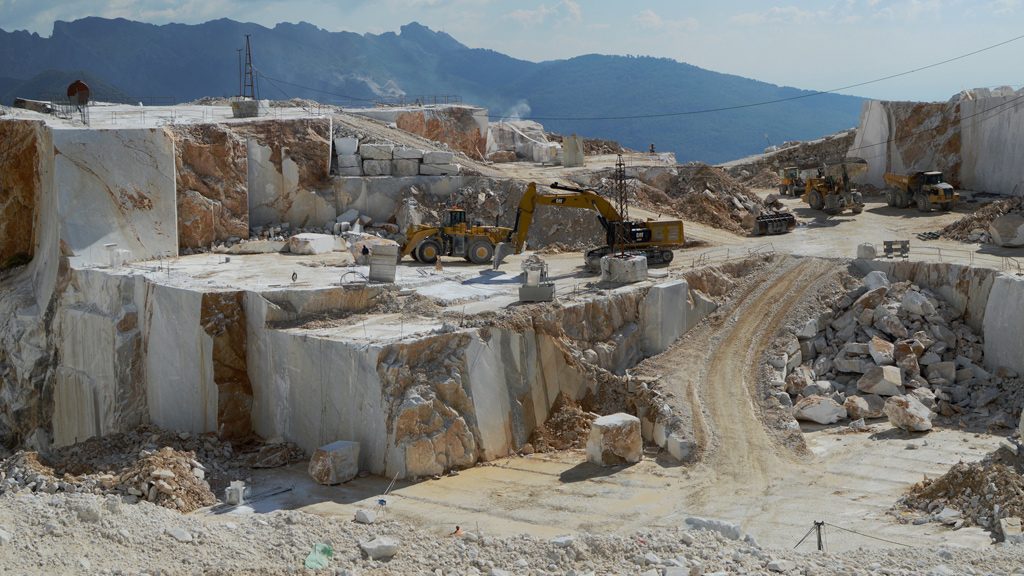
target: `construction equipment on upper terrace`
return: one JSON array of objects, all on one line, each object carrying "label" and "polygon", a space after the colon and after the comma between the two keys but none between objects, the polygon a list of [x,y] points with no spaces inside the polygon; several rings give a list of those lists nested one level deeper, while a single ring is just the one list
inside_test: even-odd
[{"label": "construction equipment on upper terrace", "polygon": [[863,211],[864,205],[861,194],[851,186],[850,181],[856,175],[866,171],[868,167],[865,160],[858,158],[847,158],[842,160],[824,164],[818,168],[818,176],[806,178],[804,194],[801,199],[815,210],[820,210],[832,215],[839,214],[848,208],[856,215]]},{"label": "construction equipment on upper terrace", "polygon": [[491,262],[494,255],[495,245],[508,239],[513,229],[496,226],[471,225],[467,223],[465,209],[454,207],[448,209],[445,214],[445,222],[440,226],[424,225],[411,226],[406,234],[407,240],[403,246],[399,259],[409,254],[417,261],[430,264],[436,262],[439,256],[451,256],[462,257],[466,260],[475,264],[485,264]]},{"label": "construction equipment on upper terrace", "polygon": [[801,169],[795,166],[791,166],[780,169],[779,173],[781,180],[779,187],[780,194],[784,196],[796,196],[803,193],[805,185],[804,179],[801,176]]},{"label": "construction equipment on upper terrace", "polygon": [[955,192],[952,186],[943,180],[943,173],[939,171],[930,171],[924,172],[920,171],[908,174],[884,173],[884,180],[891,187],[887,192],[887,201],[889,206],[900,208],[906,208],[913,202],[917,207],[919,211],[928,212],[934,207],[938,207],[945,211],[951,211],[959,201],[959,194]]}]

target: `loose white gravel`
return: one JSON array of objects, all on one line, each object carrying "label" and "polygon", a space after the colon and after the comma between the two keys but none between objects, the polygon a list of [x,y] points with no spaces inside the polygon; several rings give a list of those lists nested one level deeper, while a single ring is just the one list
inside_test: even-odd
[{"label": "loose white gravel", "polygon": [[[327,518],[296,511],[281,511],[265,514],[204,516],[200,514],[185,515],[144,502],[133,505],[124,504],[116,497],[85,494],[34,494],[23,492],[0,496],[0,530],[11,537],[0,540],[0,574],[353,574],[529,574],[533,575],[638,574],[657,576],[683,574],[777,574],[779,569],[791,574],[818,575],[1024,574],[1024,547],[994,546],[986,551],[911,548],[865,549],[839,554],[763,549],[752,543],[728,539],[716,532],[662,529],[626,535],[572,534],[570,538],[544,540],[525,536],[498,539],[469,533],[457,538],[390,521],[366,525],[347,519]],[[399,552],[389,561],[368,560],[358,545],[379,536],[390,536],[400,540]],[[329,543],[335,550],[328,569],[314,572],[303,567],[305,558],[317,543]]]}]

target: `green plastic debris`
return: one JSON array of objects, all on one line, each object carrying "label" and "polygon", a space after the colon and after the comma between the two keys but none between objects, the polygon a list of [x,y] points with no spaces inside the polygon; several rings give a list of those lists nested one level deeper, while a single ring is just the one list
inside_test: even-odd
[{"label": "green plastic debris", "polygon": [[333,548],[327,544],[319,543],[314,545],[313,551],[307,557],[304,564],[306,568],[315,570],[320,569],[327,568],[330,560],[333,556]]}]

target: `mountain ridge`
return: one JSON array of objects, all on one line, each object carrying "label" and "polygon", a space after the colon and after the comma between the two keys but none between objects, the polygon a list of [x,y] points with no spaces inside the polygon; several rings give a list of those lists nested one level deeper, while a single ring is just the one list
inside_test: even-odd
[{"label": "mountain ridge", "polygon": [[[862,98],[812,92],[713,71],[669,58],[594,54],[537,62],[518,59],[494,50],[468,47],[452,36],[412,21],[396,31],[379,34],[328,31],[306,22],[276,24],[273,28],[224,18],[197,24],[152,24],[123,19],[88,18],[56,22],[49,38],[24,31],[0,32],[0,95],[8,105],[14,96],[41,97],[39,93],[17,93],[21,89],[41,90],[37,75],[48,70],[54,82],[62,76],[52,71],[81,71],[134,98],[167,97],[180,103],[206,96],[230,96],[238,92],[238,49],[244,45],[244,34],[252,34],[254,64],[262,76],[260,96],[276,99],[299,97],[352,106],[403,96],[459,94],[465,102],[486,106],[494,117],[529,110],[528,116],[561,120],[540,120],[549,130],[617,140],[634,149],[646,149],[651,142],[660,150],[675,151],[680,161],[697,160],[719,162],[759,152],[771,142],[811,139],[857,125]],[[651,115],[681,113],[657,118],[610,120],[592,118]],[[697,109],[743,107],[727,112],[693,114]],[[773,100],[785,102],[753,107],[741,106]],[[50,86],[48,92],[59,92],[62,86]]]}]

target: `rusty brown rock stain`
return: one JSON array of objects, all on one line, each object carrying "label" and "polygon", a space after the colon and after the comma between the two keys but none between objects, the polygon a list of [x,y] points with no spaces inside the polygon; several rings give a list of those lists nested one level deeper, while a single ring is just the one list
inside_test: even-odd
[{"label": "rusty brown rock stain", "polygon": [[449,108],[435,111],[429,116],[423,111],[400,113],[395,120],[398,128],[431,140],[442,142],[476,160],[482,160],[486,145],[486,135],[482,135],[469,108]]},{"label": "rusty brown rock stain", "polygon": [[326,118],[307,119],[263,121],[232,125],[231,129],[240,136],[253,138],[261,145],[271,149],[270,161],[274,164],[279,173],[283,173],[284,158],[289,158],[298,165],[299,187],[308,190],[324,188],[329,180],[329,163],[331,146],[330,137],[330,121]]},{"label": "rusty brown rock stain", "polygon": [[0,199],[0,270],[26,263],[31,260],[34,251],[35,237],[34,225],[38,194],[41,184],[38,169],[41,160],[39,150],[39,131],[42,127],[42,122],[14,121],[2,121],[0,125]]},{"label": "rusty brown rock stain", "polygon": [[226,126],[215,124],[173,126],[171,130],[175,145],[176,179],[179,248],[203,248],[217,241],[224,241],[231,237],[247,238],[249,229],[247,176],[248,166],[245,139]]},{"label": "rusty brown rock stain", "polygon": [[203,328],[213,341],[212,356],[214,382],[218,389],[217,428],[219,436],[224,439],[243,440],[252,436],[251,412],[253,399],[253,392],[247,369],[246,327],[243,292],[209,292],[203,294],[200,322]]}]

